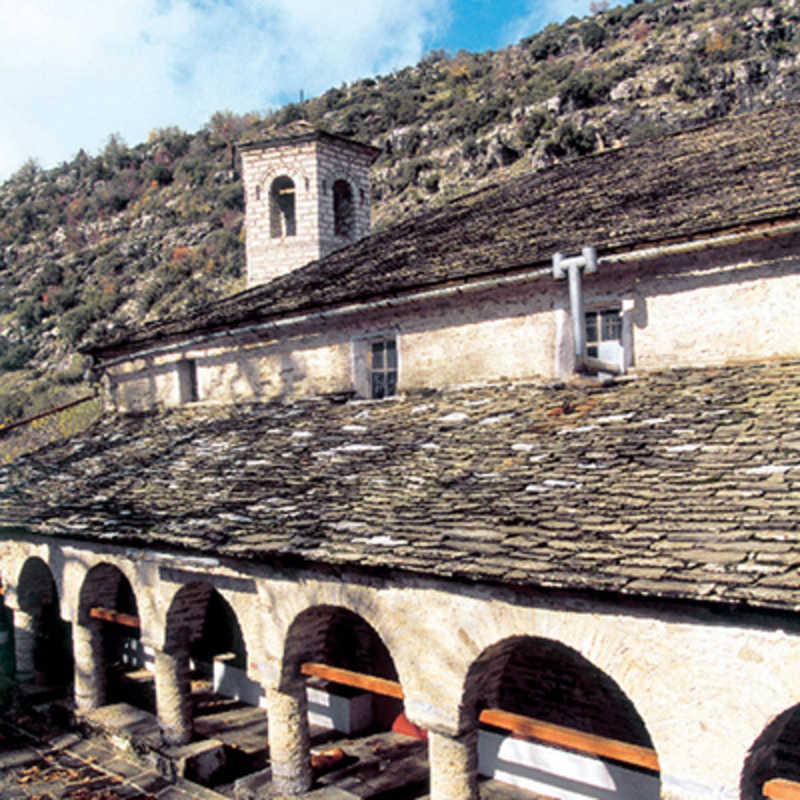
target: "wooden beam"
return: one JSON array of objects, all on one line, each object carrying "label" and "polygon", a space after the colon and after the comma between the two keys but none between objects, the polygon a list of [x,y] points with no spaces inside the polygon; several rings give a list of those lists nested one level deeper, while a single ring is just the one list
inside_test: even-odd
[{"label": "wooden beam", "polygon": [[102,607],[92,607],[89,613],[90,617],[101,620],[114,623],[133,628],[140,628],[140,621],[138,617]]},{"label": "wooden beam", "polygon": [[[478,718],[482,723],[548,743],[566,747],[589,754],[608,758],[658,772],[659,768],[657,754],[652,749],[586,733],[498,709],[485,709]],[[301,665],[301,674],[320,678],[344,685],[403,700],[404,695],[399,682],[319,663],[306,662]],[[792,795],[790,800],[800,800],[800,795]]]},{"label": "wooden beam", "polygon": [[404,696],[400,683],[398,682],[319,663],[306,662],[301,665],[300,672],[304,675],[318,677],[340,684],[369,691],[374,693],[403,700]]},{"label": "wooden beam", "polygon": [[585,753],[608,758],[654,771],[659,771],[658,755],[651,749],[587,733],[498,709],[485,709],[480,714],[479,721],[485,724],[548,743],[565,747]]},{"label": "wooden beam", "polygon": [[764,784],[762,791],[765,798],[770,798],[770,800],[800,800],[800,783],[786,779],[780,778],[776,778],[768,781]]}]

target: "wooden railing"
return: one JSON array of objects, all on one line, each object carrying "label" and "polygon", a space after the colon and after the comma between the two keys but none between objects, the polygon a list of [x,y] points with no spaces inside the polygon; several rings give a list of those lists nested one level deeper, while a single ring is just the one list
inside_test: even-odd
[{"label": "wooden railing", "polygon": [[[568,728],[499,709],[484,709],[479,716],[479,722],[522,736],[533,738],[546,743],[569,748],[583,753],[611,759],[624,763],[654,771],[660,771],[656,752],[652,749]],[[321,678],[344,685],[403,700],[404,694],[399,682],[319,663],[307,662],[301,665],[301,674]],[[791,800],[800,800],[800,795],[793,796]]]},{"label": "wooden railing", "polygon": [[485,709],[480,713],[479,722],[523,736],[533,738],[547,743],[565,747],[585,753],[614,760],[658,772],[659,766],[657,755],[652,749],[576,730],[498,709]]},{"label": "wooden railing", "polygon": [[401,686],[398,682],[323,664],[307,662],[301,665],[301,673],[308,676],[312,676],[321,678],[350,687],[362,689],[373,693],[398,699],[403,699],[404,695]]},{"label": "wooden railing", "polygon": [[89,616],[92,618],[114,623],[129,627],[136,628],[140,628],[140,621],[138,617],[102,607],[94,607],[90,609]]},{"label": "wooden railing", "polygon": [[780,778],[776,778],[770,780],[765,783],[762,790],[764,797],[770,800],[800,800],[800,783],[791,780]]}]

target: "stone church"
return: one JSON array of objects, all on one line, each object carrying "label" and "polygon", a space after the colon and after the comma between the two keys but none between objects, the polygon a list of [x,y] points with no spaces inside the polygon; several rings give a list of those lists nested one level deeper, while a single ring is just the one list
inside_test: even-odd
[{"label": "stone church", "polygon": [[260,757],[235,783],[235,797],[404,798],[557,798],[561,800],[800,798],[800,548],[800,105],[788,105],[726,119],[498,183],[374,234],[369,231],[371,147],[307,127],[240,146],[246,199],[248,289],[187,314],[127,330],[89,349],[109,410],[88,432],[21,458],[0,472],[0,542],[6,603],[13,611],[18,678],[73,683],[77,715],[136,714],[155,725],[152,749],[188,748],[225,755],[226,725],[201,713],[197,686],[249,712]]}]

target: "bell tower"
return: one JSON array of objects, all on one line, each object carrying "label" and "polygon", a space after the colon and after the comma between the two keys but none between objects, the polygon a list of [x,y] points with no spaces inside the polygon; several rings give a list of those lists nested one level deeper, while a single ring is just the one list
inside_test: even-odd
[{"label": "bell tower", "polygon": [[309,123],[301,122],[292,126],[290,132],[280,137],[245,142],[239,146],[242,158],[246,211],[245,217],[247,280],[248,288],[274,279],[368,235],[370,231],[370,168],[380,151],[373,147],[315,129]]}]

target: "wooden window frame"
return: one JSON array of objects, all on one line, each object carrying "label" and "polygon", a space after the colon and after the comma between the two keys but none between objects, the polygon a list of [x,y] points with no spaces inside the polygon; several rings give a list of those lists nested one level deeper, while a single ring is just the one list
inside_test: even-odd
[{"label": "wooden window frame", "polygon": [[396,395],[399,372],[399,364],[397,342],[396,337],[388,336],[377,339],[372,339],[367,342],[368,377],[369,385],[369,396],[373,399],[382,399]]},{"label": "wooden window frame", "polygon": [[[623,322],[622,309],[618,307],[599,307],[587,309],[584,314],[584,320],[586,343],[586,355],[592,358],[598,358],[598,348],[600,343],[606,341],[617,341],[622,349],[624,347],[623,334]],[[615,328],[615,335],[609,336],[605,335],[608,330],[607,324]],[[589,334],[593,328],[594,336]]]}]

